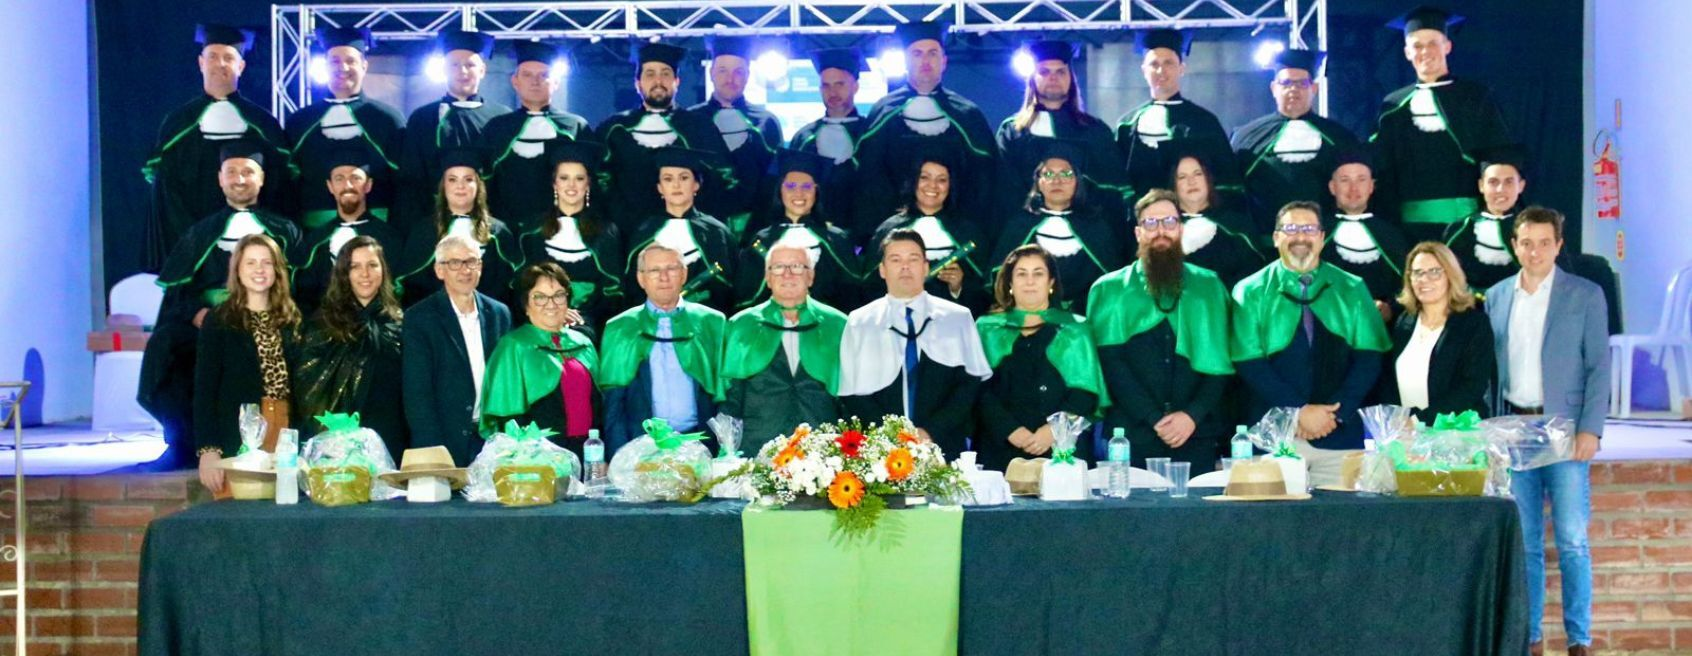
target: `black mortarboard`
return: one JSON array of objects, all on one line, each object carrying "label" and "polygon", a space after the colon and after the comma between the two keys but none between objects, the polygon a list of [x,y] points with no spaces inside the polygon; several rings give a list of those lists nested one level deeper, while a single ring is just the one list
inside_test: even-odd
[{"label": "black mortarboard", "polygon": [[863,68],[863,60],[859,51],[854,48],[838,48],[812,51],[811,60],[816,71],[820,75],[823,70],[833,68],[847,72],[856,79]]},{"label": "black mortarboard", "polygon": [[448,169],[455,167],[469,167],[481,174],[486,166],[486,155],[482,149],[469,146],[459,146],[446,149],[440,154],[440,163],[443,174]]},{"label": "black mortarboard", "polygon": [[569,162],[581,163],[588,171],[590,176],[595,175],[604,161],[606,151],[604,147],[597,143],[573,139],[557,138],[547,142],[546,151],[551,164],[555,170],[558,164]]},{"label": "black mortarboard", "polygon": [[713,60],[719,56],[730,55],[749,60],[752,44],[750,40],[744,37],[734,36],[708,36],[705,41],[709,57]]},{"label": "black mortarboard", "polygon": [[1288,69],[1301,69],[1307,71],[1314,78],[1325,57],[1325,53],[1311,50],[1297,49],[1287,49],[1276,55],[1274,63],[1275,70]]},{"label": "black mortarboard", "polygon": [[934,40],[944,45],[946,26],[940,22],[918,21],[913,21],[900,24],[895,27],[894,34],[904,48],[908,48],[914,43],[924,40]]},{"label": "black mortarboard", "polygon": [[1030,43],[1026,46],[1035,61],[1059,60],[1067,64],[1072,63],[1076,51],[1074,45],[1066,41],[1043,40]]},{"label": "black mortarboard", "polygon": [[255,37],[254,30],[247,28],[241,28],[218,24],[199,24],[196,29],[195,41],[202,47],[212,45],[225,45],[233,47],[244,56],[251,50]]},{"label": "black mortarboard", "polygon": [[1042,137],[1031,137],[1033,152],[1037,155],[1036,168],[1046,160],[1055,158],[1067,161],[1078,174],[1083,174],[1087,166],[1086,145],[1079,140]]},{"label": "black mortarboard", "polygon": [[801,172],[809,174],[817,183],[821,182],[833,166],[833,161],[810,151],[789,149],[783,148],[777,152],[773,164],[775,179],[779,182],[788,172]]},{"label": "black mortarboard", "polygon": [[559,57],[559,50],[557,46],[541,41],[525,41],[514,42],[514,52],[517,65],[532,61],[551,66]]},{"label": "black mortarboard", "polygon": [[954,178],[960,174],[960,159],[956,144],[944,142],[928,137],[908,135],[901,138],[896,152],[909,154],[909,167],[905,174],[912,180],[919,178],[923,163],[933,162],[944,166]]},{"label": "black mortarboard", "polygon": [[486,34],[455,29],[441,31],[437,37],[437,43],[440,51],[445,52],[456,50],[467,50],[478,54],[485,60],[491,59],[494,42],[494,38]]},{"label": "black mortarboard", "polygon": [[1511,165],[1519,175],[1526,175],[1526,150],[1519,144],[1501,144],[1480,150],[1479,157],[1481,165],[1480,169],[1483,173],[1486,168],[1496,164]]},{"label": "black mortarboard", "polygon": [[325,52],[332,48],[344,46],[354,48],[362,53],[370,50],[374,42],[370,28],[359,28],[323,26],[318,28],[314,34],[314,44],[317,49]]},{"label": "black mortarboard", "polygon": [[1373,170],[1375,166],[1374,161],[1373,148],[1365,142],[1351,146],[1338,148],[1334,158],[1334,169],[1350,164],[1360,164]]},{"label": "black mortarboard", "polygon": [[679,74],[680,61],[686,56],[686,49],[663,43],[639,43],[631,54],[631,58],[636,67],[636,73],[639,74],[640,69],[645,63],[654,62],[666,64]]},{"label": "black mortarboard", "polygon": [[653,153],[653,159],[656,170],[668,167],[686,168],[693,172],[696,179],[703,182],[708,165],[706,160],[710,153],[693,149],[671,146],[658,149]]},{"label": "black mortarboard", "polygon": [[1166,48],[1173,51],[1183,60],[1189,55],[1191,40],[1191,32],[1166,28],[1159,29],[1143,30],[1136,33],[1135,37],[1137,50],[1142,53],[1159,48]]},{"label": "black mortarboard", "polygon": [[334,169],[343,166],[353,166],[369,172],[371,168],[371,159],[360,149],[343,147],[333,149],[328,153],[324,162],[326,164],[325,175],[331,175]]},{"label": "black mortarboard", "polygon": [[255,141],[244,139],[230,141],[222,145],[219,152],[219,163],[230,159],[243,158],[252,160],[262,168],[264,164],[264,149],[262,145]]},{"label": "black mortarboard", "polygon": [[1465,17],[1451,13],[1441,8],[1424,5],[1417,7],[1387,23],[1389,29],[1400,30],[1407,35],[1419,30],[1430,29],[1449,34],[1454,33],[1454,28],[1464,21]]}]

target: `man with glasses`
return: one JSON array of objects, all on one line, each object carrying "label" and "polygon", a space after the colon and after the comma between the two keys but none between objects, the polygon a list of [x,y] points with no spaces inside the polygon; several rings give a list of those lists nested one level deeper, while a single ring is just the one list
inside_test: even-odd
[{"label": "man with glasses", "polygon": [[1376,381],[1382,366],[1382,354],[1391,349],[1391,340],[1363,281],[1320,259],[1326,236],[1320,224],[1320,208],[1312,202],[1300,201],[1287,204],[1278,212],[1274,240],[1280,259],[1237,284],[1232,295],[1238,306],[1232,317],[1231,358],[1250,392],[1246,419],[1255,421],[1272,408],[1299,407],[1295,445],[1300,456],[1308,463],[1312,485],[1338,485],[1344,456],[1362,449],[1363,431],[1357,412]]},{"label": "man with glasses", "polygon": [[729,322],[723,369],[727,392],[721,411],[743,420],[742,447],[746,454],[756,454],[763,444],[805,422],[815,426],[842,417],[837,397],[839,385],[841,337],[848,317],[842,312],[808,296],[814,277],[810,254],[804,247],[779,243],[768,251],[764,273],[771,299],[736,314]]},{"label": "man with glasses", "polygon": [[1325,54],[1308,50],[1285,50],[1275,58],[1276,72],[1270,88],[1277,111],[1256,119],[1235,131],[1231,143],[1236,161],[1242,170],[1246,195],[1255,224],[1265,229],[1273,223],[1275,211],[1286,203],[1298,200],[1320,201],[1325,199],[1328,176],[1335,166],[1335,154],[1357,144],[1357,138],[1339,123],[1313,112],[1313,101],[1320,93],[1320,83],[1317,78]]},{"label": "man with glasses", "polygon": [[1228,294],[1216,273],[1185,262],[1181,243],[1183,227],[1175,192],[1153,188],[1136,203],[1138,261],[1099,279],[1090,290],[1088,324],[1098,345],[1100,364],[1111,404],[1106,411],[1106,429],[1125,428],[1134,461],[1140,467],[1148,457],[1164,457],[1191,463],[1194,473],[1211,471],[1219,445],[1230,436],[1231,422],[1221,402],[1228,377],[1234,372],[1227,335]]},{"label": "man with glasses", "polygon": [[1564,628],[1570,655],[1589,655],[1592,594],[1591,559],[1587,533],[1591,510],[1589,462],[1597,453],[1609,403],[1610,380],[1605,293],[1596,285],[1555,265],[1563,244],[1564,217],[1558,211],[1532,206],[1517,214],[1513,223],[1513,250],[1522,270],[1486,290],[1486,307],[1494,334],[1498,380],[1498,414],[1561,416],[1573,421],[1577,432],[1572,460],[1512,474],[1511,485],[1522,521],[1527,560],[1532,654],[1542,653],[1540,640],[1545,591],[1544,505],[1550,503],[1560,572]]},{"label": "man with glasses", "polygon": [[[606,445],[611,452],[643,434],[641,423],[650,418],[663,418],[677,432],[689,432],[704,428],[705,421],[716,414],[716,400],[722,393],[720,373],[726,322],[723,314],[709,307],[684,300],[683,291],[690,274],[678,250],[660,243],[649,243],[637,253],[637,283],[646,296],[644,304],[620,313],[607,323],[600,353],[599,385],[604,395]],[[715,451],[714,440],[707,440],[708,446]]]},{"label": "man with glasses", "polygon": [[478,430],[486,362],[499,339],[512,329],[511,315],[506,305],[476,290],[482,275],[481,248],[469,237],[451,233],[437,242],[433,267],[435,275],[443,282],[443,289],[407,309],[402,328],[404,407],[414,447],[446,446],[458,466],[468,466],[483,446]]}]

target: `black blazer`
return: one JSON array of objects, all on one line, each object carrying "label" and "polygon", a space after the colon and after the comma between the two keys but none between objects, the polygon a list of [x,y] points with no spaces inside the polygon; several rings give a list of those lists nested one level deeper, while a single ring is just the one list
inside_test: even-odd
[{"label": "black blazer", "polygon": [[[1495,378],[1496,370],[1493,333],[1486,313],[1477,307],[1450,315],[1432,351],[1428,368],[1429,408],[1415,411],[1415,417],[1430,425],[1438,414],[1475,410],[1484,417],[1489,414],[1485,397]],[[1392,328],[1393,349],[1388,356],[1379,384],[1377,397],[1381,403],[1400,404],[1401,400],[1397,379],[1397,362],[1411,339],[1418,319],[1416,314],[1406,313],[1399,317]]]},{"label": "black blazer", "polygon": [[511,314],[504,304],[478,292],[476,302],[482,329],[482,352],[469,354],[452,302],[444,290],[427,297],[407,310],[402,327],[403,395],[406,419],[411,429],[411,446],[418,447],[444,445],[450,450],[457,465],[468,466],[480,450],[481,441],[473,415],[477,395],[470,367],[470,357],[476,357],[485,363],[499,339],[512,328]]},{"label": "black blazer", "polygon": [[[225,456],[234,456],[242,445],[238,424],[240,405],[261,402],[265,395],[256,343],[251,333],[226,323],[215,307],[208,312],[197,337],[197,356],[194,375],[194,400],[193,404],[196,448],[220,447]],[[297,362],[297,332],[284,327],[281,331],[285,358],[291,376]]]}]

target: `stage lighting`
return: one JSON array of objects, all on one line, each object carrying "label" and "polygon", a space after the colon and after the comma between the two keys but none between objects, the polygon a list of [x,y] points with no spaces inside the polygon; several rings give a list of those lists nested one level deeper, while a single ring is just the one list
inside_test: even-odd
[{"label": "stage lighting", "polygon": [[766,81],[775,81],[787,76],[789,64],[787,57],[779,51],[769,50],[758,55],[754,60],[752,66],[757,76]]},{"label": "stage lighting", "polygon": [[560,58],[551,62],[548,70],[549,77],[555,82],[559,82],[568,77],[571,71],[569,62],[567,58]]},{"label": "stage lighting", "polygon": [[330,75],[326,58],[322,55],[315,55],[310,58],[309,67],[310,77],[314,83],[321,86],[328,83]]},{"label": "stage lighting", "polygon": [[429,57],[426,61],[424,71],[427,78],[434,83],[445,83],[447,80],[447,62],[443,55],[436,54]]},{"label": "stage lighting", "polygon": [[904,52],[898,49],[888,49],[881,52],[877,59],[883,76],[890,79],[895,78],[903,78],[906,73],[906,64]]},{"label": "stage lighting", "polygon": [[1011,65],[1016,75],[1021,79],[1026,80],[1034,75],[1036,67],[1036,63],[1031,53],[1026,49],[1020,49],[1016,51],[1011,60]]},{"label": "stage lighting", "polygon": [[1271,68],[1277,55],[1285,51],[1286,47],[1284,43],[1278,40],[1262,40],[1255,50],[1253,58],[1258,67],[1265,69]]}]

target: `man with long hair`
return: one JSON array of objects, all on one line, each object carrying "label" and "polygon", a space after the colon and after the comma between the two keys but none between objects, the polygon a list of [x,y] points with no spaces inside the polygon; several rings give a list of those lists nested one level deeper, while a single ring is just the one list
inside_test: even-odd
[{"label": "man with long hair", "polygon": [[1073,66],[1076,56],[1075,46],[1068,42],[1042,40],[1029,43],[1027,49],[1035,62],[1035,70],[1026,80],[1024,98],[1020,109],[1000,124],[995,137],[1000,163],[999,184],[1002,195],[997,208],[1001,216],[1013,215],[1019,210],[1029,176],[1041,163],[1042,139],[1054,139],[1072,141],[1083,146],[1089,167],[1081,181],[1120,200],[1131,191],[1120,157],[1113,144],[1111,128],[1102,120],[1085,112],[1079,77]]}]

